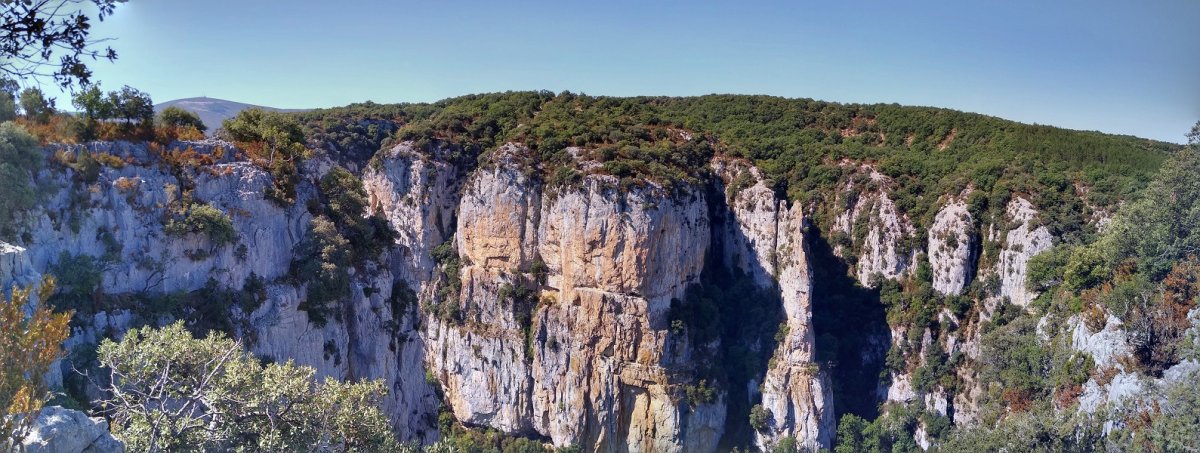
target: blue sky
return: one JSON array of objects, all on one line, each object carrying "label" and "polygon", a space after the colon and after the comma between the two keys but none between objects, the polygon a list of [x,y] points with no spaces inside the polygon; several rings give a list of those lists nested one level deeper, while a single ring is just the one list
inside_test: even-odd
[{"label": "blue sky", "polygon": [[429,101],[470,93],[530,89],[568,90],[596,95],[695,95],[713,93],[750,93],[850,102],[881,102],[948,107],[1027,122],[1134,135],[1179,142],[1200,114],[1200,0],[1119,1],[1115,0],[861,1],[590,1],[429,1],[425,2],[264,0],[156,1],[131,0],[94,31],[112,39],[120,60],[95,64],[94,71],[107,90],[128,84],[151,93],[157,101],[202,95],[283,108],[327,107],[367,100],[378,102]]}]

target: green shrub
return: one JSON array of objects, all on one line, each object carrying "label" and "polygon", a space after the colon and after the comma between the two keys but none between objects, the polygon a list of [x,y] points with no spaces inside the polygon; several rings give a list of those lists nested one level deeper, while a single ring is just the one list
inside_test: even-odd
[{"label": "green shrub", "polygon": [[771,412],[760,404],[756,404],[751,409],[749,413],[749,421],[751,428],[758,432],[766,432],[770,425],[772,418]]},{"label": "green shrub", "polygon": [[219,209],[209,204],[192,204],[183,215],[182,218],[171,218],[164,227],[165,232],[170,235],[179,236],[190,234],[199,234],[206,235],[217,247],[237,241],[237,233],[232,223],[232,219],[225,213]]},{"label": "green shrub", "polygon": [[[16,236],[17,226],[14,222],[18,214],[33,207],[37,199],[37,191],[33,183],[33,173],[41,167],[43,161],[36,139],[21,127],[11,122],[5,122],[0,125],[0,239],[11,239]],[[0,93],[0,97],[6,97],[5,93]]]},{"label": "green shrub", "polygon": [[293,282],[299,285],[307,284],[306,299],[298,306],[308,313],[310,321],[319,326],[325,325],[332,310],[328,303],[349,295],[350,289],[349,269],[353,264],[349,241],[343,237],[331,220],[322,214],[312,219],[307,237],[300,245],[291,265],[290,275]]},{"label": "green shrub", "polygon": [[[332,379],[317,381],[314,369],[289,363],[265,365],[242,349],[242,345],[218,333],[195,339],[179,322],[160,329],[146,328],[132,330],[119,342],[104,340],[98,351],[99,364],[112,371],[111,381],[101,384],[108,392],[118,388],[120,397],[109,398],[104,406],[112,417],[114,435],[134,451],[224,450],[271,451],[394,451],[398,446],[387,418],[380,407],[386,389],[381,380],[345,383]],[[197,408],[193,411],[173,411],[173,405]]]},{"label": "green shrub", "polygon": [[194,113],[175,106],[170,106],[160,111],[157,117],[157,121],[162,127],[181,128],[190,127],[202,132],[206,131],[207,127],[198,116]]},{"label": "green shrub", "polygon": [[710,404],[716,401],[716,389],[708,384],[707,380],[701,379],[698,383],[685,386],[685,394],[690,405],[694,407],[704,404]]}]

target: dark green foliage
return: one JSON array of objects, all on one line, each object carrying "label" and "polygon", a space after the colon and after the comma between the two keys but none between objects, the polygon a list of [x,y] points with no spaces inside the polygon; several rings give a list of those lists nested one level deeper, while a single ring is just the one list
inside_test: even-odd
[{"label": "dark green foliage", "polygon": [[460,315],[459,294],[461,287],[461,259],[455,246],[454,237],[452,236],[444,242],[431,250],[431,255],[438,267],[440,275],[438,282],[438,289],[436,297],[430,300],[426,309],[444,321],[458,320]]},{"label": "dark green foliage", "polygon": [[[623,186],[649,181],[670,185],[696,181],[715,152],[747,157],[765,172],[769,183],[795,201],[832,202],[832,190],[850,169],[838,166],[841,159],[876,162],[879,171],[891,177],[890,195],[900,209],[914,219],[929,217],[939,194],[957,193],[969,185],[975,188],[970,205],[977,219],[1001,214],[1011,193],[1026,193],[1043,211],[1042,219],[1055,235],[1075,244],[1086,240],[1093,234],[1084,219],[1090,212],[1075,190],[1075,182],[1087,188],[1086,202],[1107,208],[1143,185],[1175,145],[1127,137],[1026,125],[985,116],[933,108],[829,103],[803,99],[723,95],[680,98],[611,98],[541,91],[474,95],[444,100],[433,104],[369,105],[352,106],[345,111],[385,112],[391,124],[403,123],[395,138],[415,141],[421,149],[438,142],[451,153],[443,158],[469,166],[474,157],[509,140],[529,144],[552,187],[573,184],[580,176],[575,159],[591,160],[602,164],[592,171],[621,177]],[[565,150],[570,145],[584,148],[576,159]],[[829,218],[817,218],[828,226]],[[922,242],[919,236],[909,247]]]},{"label": "dark green foliage", "polygon": [[696,344],[705,344],[717,338],[721,332],[721,321],[719,315],[720,307],[711,295],[718,290],[696,286],[686,292],[684,300],[674,299],[672,300],[668,317],[672,322],[678,321],[684,326],[692,342]]},{"label": "dark green foliage", "polygon": [[340,233],[335,224],[322,214],[311,221],[308,236],[301,244],[292,263],[290,275],[295,284],[307,284],[306,300],[300,304],[300,308],[308,312],[309,320],[320,327],[327,322],[329,313],[327,303],[348,295],[350,290],[350,279],[347,268],[351,265],[349,242]]},{"label": "dark green foliage", "polygon": [[237,238],[237,233],[233,226],[231,218],[221,210],[209,204],[197,203],[190,206],[181,218],[171,218],[164,227],[164,231],[168,234],[176,236],[182,236],[188,234],[204,234],[218,247],[235,242]]},{"label": "dark green foliage", "polygon": [[352,250],[352,260],[359,262],[375,258],[394,242],[395,234],[387,220],[380,215],[366,215],[367,197],[361,180],[341,167],[334,167],[320,182],[320,190],[324,200],[325,214],[329,216],[348,240]]},{"label": "dark green foliage", "polygon": [[[1063,283],[1064,271],[1070,257],[1072,249],[1069,245],[1060,244],[1031,258],[1027,265],[1026,284],[1028,289],[1041,292],[1052,289]],[[1072,286],[1080,285],[1080,282],[1072,282]]]},{"label": "dark green foliage", "polygon": [[922,451],[913,439],[918,419],[923,417],[925,413],[912,407],[893,404],[888,406],[885,414],[870,422],[854,414],[843,415],[839,421],[837,443],[834,450],[837,453],[916,453]]},{"label": "dark green foliage", "polygon": [[1190,325],[1185,314],[1196,306],[1194,257],[1200,252],[1200,180],[1200,155],[1194,145],[1177,153],[1168,160],[1144,191],[1117,211],[1109,227],[1095,242],[1077,246],[1060,246],[1031,261],[1029,284],[1050,292],[1039,299],[1046,310],[1065,310],[1072,313],[1087,309],[1086,316],[1101,326],[1109,313],[1120,319],[1134,346],[1134,354],[1141,371],[1154,375],[1180,361],[1183,333]]},{"label": "dark green foliage", "polygon": [[772,418],[771,412],[760,404],[756,404],[751,409],[749,413],[749,420],[751,428],[758,432],[766,432],[770,425]]},{"label": "dark green foliage", "polygon": [[0,123],[14,120],[17,116],[17,108],[16,99],[9,93],[0,91]]},{"label": "dark green foliage", "polygon": [[31,121],[41,124],[47,123],[50,117],[55,114],[55,108],[51,99],[46,98],[41,90],[35,87],[29,87],[21,91],[19,95],[19,103],[25,116]]},{"label": "dark green foliage", "polygon": [[202,132],[206,131],[207,127],[198,116],[194,113],[175,106],[170,106],[159,112],[157,120],[161,126],[177,128],[191,127]]},{"label": "dark green foliage", "polygon": [[[36,139],[19,126],[10,122],[0,124],[0,239],[11,239],[17,235],[17,225],[13,225],[16,215],[33,207],[37,196],[32,176],[42,165],[43,160]],[[3,92],[0,97],[7,96]]]},{"label": "dark green foliage", "polygon": [[86,88],[81,90],[74,95],[72,99],[72,103],[80,112],[85,119],[92,120],[101,120],[113,118],[116,113],[116,107],[112,101],[115,96],[108,96],[101,90],[99,85],[91,85]]},{"label": "dark green foliage", "polygon": [[386,220],[377,215],[366,217],[366,196],[361,180],[341,167],[336,167],[320,180],[319,188],[323,202],[313,204],[316,216],[311,222],[308,237],[300,246],[292,263],[291,277],[298,284],[308,283],[307,298],[301,305],[315,324],[324,325],[332,308],[329,303],[350,295],[350,269],[366,261],[375,259],[393,242],[395,234]]},{"label": "dark green foliage", "polygon": [[497,294],[500,301],[508,304],[512,312],[513,319],[521,329],[527,352],[526,359],[532,361],[533,357],[533,319],[538,303],[538,294],[537,287],[538,283],[530,281],[524,281],[524,278],[518,278],[516,284],[506,282],[502,285]]},{"label": "dark green foliage", "polygon": [[924,365],[918,368],[913,375],[913,386],[916,391],[922,393],[931,393],[939,387],[950,392],[957,390],[954,380],[953,371],[958,364],[957,356],[954,361],[943,349],[939,341],[933,341],[924,352],[926,361]]},{"label": "dark green foliage", "polygon": [[75,315],[73,322],[89,320],[89,315],[96,313],[96,299],[102,280],[102,263],[94,257],[89,255],[73,255],[64,251],[60,255],[56,264],[51,268],[50,273],[54,275],[56,280],[56,290],[53,296],[47,301],[59,312],[74,311]]},{"label": "dark green foliage", "polygon": [[222,127],[225,136],[239,143],[241,149],[247,153],[253,163],[270,172],[274,178],[272,187],[268,189],[267,196],[281,205],[288,205],[295,200],[295,187],[299,180],[298,164],[306,156],[305,139],[303,129],[294,116],[252,108],[241,111],[235,117],[225,120]]},{"label": "dark green foliage", "polygon": [[[1072,410],[1057,411],[1049,404],[1039,404],[1033,410],[1012,415],[993,426],[985,424],[968,429],[956,430],[943,442],[935,445],[931,452],[991,452],[1000,451],[1023,452],[1082,452],[1105,451],[1101,424],[1098,419]],[[1115,451],[1142,451],[1135,448],[1127,450],[1119,449]]]},{"label": "dark green foliage", "polygon": [[1047,397],[1051,389],[1046,381],[1052,365],[1050,352],[1046,346],[1039,342],[1036,330],[1038,320],[1028,316],[1020,316],[1011,322],[991,330],[984,335],[981,342],[981,356],[980,381],[988,383],[997,391],[1002,391],[1003,395],[995,395],[1004,400],[1003,404],[1015,406],[1019,411],[1031,401]]},{"label": "dark green foliage", "polygon": [[306,139],[318,149],[324,150],[339,164],[358,168],[386,144],[394,133],[411,118],[431,109],[428,105],[400,104],[384,105],[367,102],[338,108],[310,110],[294,114],[303,127]]},{"label": "dark green foliage", "polygon": [[418,298],[414,290],[403,279],[395,279],[389,301],[391,310],[394,320],[398,320],[403,315],[408,312],[409,308],[414,306],[418,302]]},{"label": "dark green foliage", "polygon": [[[557,450],[546,446],[543,440],[507,435],[493,429],[487,428],[478,429],[466,427],[456,422],[451,412],[443,407],[439,413],[439,434],[443,437],[436,446],[444,449],[439,448],[435,451],[452,451],[458,453],[553,453]],[[568,447],[557,452],[581,451],[577,448]]]},{"label": "dark green foliage", "polygon": [[1137,260],[1139,270],[1154,280],[1159,280],[1167,274],[1173,264],[1190,254],[1200,254],[1200,177],[1200,151],[1190,149],[1177,154],[1165,164],[1148,188],[1132,203],[1120,209],[1101,245],[1108,264],[1114,266],[1123,260],[1133,258]]},{"label": "dark green foliage", "polygon": [[74,94],[71,102],[80,112],[81,119],[71,123],[76,140],[87,141],[101,138],[101,122],[115,123],[123,138],[148,139],[154,138],[154,110],[153,101],[149,94],[125,85],[118,91],[103,92],[98,85],[90,85]]},{"label": "dark green foliage", "polygon": [[685,394],[690,405],[694,407],[704,404],[710,404],[716,401],[716,389],[708,384],[707,380],[701,379],[698,383],[685,386]]},{"label": "dark green foliage", "polygon": [[[76,177],[77,181],[87,184],[95,183],[98,180],[100,172],[100,164],[88,150],[84,149],[79,151],[73,164],[69,166],[76,171]],[[76,190],[80,190],[78,187]]]},{"label": "dark green foliage", "polygon": [[122,87],[119,91],[109,92],[108,96],[113,107],[114,117],[124,120],[124,124],[131,127],[136,124],[142,127],[152,125],[154,117],[154,109],[153,102],[149,94],[126,85]]},{"label": "dark green foliage", "polygon": [[184,321],[189,329],[200,334],[214,330],[231,333],[235,331],[230,309],[235,306],[247,314],[258,308],[266,300],[265,283],[258,276],[251,274],[247,279],[242,290],[234,290],[222,287],[217,281],[211,279],[201,288],[195,291],[180,291],[168,293],[156,293],[149,291],[127,294],[110,295],[102,291],[103,272],[106,262],[90,255],[72,255],[64,251],[50,270],[57,280],[56,292],[47,301],[58,311],[74,310],[72,325],[86,325],[92,322],[91,317],[100,311],[131,310],[141,322],[154,323],[162,317]]}]

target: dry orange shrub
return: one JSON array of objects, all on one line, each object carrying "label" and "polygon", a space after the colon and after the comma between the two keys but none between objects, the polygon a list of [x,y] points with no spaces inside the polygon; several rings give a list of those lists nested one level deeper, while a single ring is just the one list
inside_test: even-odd
[{"label": "dry orange shrub", "polygon": [[126,177],[121,177],[114,182],[114,186],[119,190],[123,192],[128,192],[137,188],[140,186],[140,180],[136,178]]}]

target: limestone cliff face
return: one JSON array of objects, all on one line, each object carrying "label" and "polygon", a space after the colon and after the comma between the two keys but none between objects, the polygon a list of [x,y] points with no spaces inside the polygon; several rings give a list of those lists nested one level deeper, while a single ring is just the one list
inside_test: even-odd
[{"label": "limestone cliff face", "polygon": [[937,213],[929,230],[927,255],[933,275],[933,289],[945,295],[956,295],[962,293],[973,276],[975,255],[974,251],[977,240],[973,217],[962,200],[955,199],[943,206]]},{"label": "limestone cliff face", "polygon": [[[510,153],[525,152],[511,145],[467,181],[459,208],[456,247],[462,261],[459,299],[439,302],[459,304],[463,319],[443,319],[433,315],[425,316],[429,367],[442,384],[447,404],[458,420],[471,425],[493,427],[506,432],[546,436],[559,446],[575,444],[599,451],[705,451],[715,447],[724,427],[724,407],[720,399],[693,407],[681,398],[681,384],[689,383],[693,371],[687,344],[673,339],[666,320],[670,302],[700,277],[710,233],[705,199],[697,195],[678,197],[654,187],[619,192],[615,178],[587,175],[580,186],[543,194],[538,183],[525,177]],[[533,302],[515,300],[513,290],[524,285],[533,287]],[[527,320],[518,315],[522,303],[534,305]]]},{"label": "limestone cliff face", "polygon": [[23,287],[35,283],[37,276],[29,259],[28,253],[25,248],[6,243],[0,242],[0,293],[7,295],[14,286],[19,286]]},{"label": "limestone cliff face", "polygon": [[[586,174],[574,185],[547,189],[529,170],[524,146],[510,144],[490,155],[488,163],[470,171],[443,159],[446,149],[422,150],[406,142],[383,151],[362,170],[370,214],[382,215],[396,232],[394,245],[349,270],[351,291],[333,303],[335,314],[322,325],[301,308],[308,297],[307,283],[290,278],[290,267],[314,220],[308,206],[319,196],[315,183],[334,163],[322,159],[304,162],[294,204],[282,205],[265,197],[272,176],[250,163],[235,161],[233,144],[209,141],[179,144],[214,162],[171,164],[147,145],[99,143],[86,145],[91,152],[107,152],[128,162],[123,167],[102,167],[95,181],[82,182],[70,168],[52,165],[37,176],[54,188],[32,215],[24,244],[0,246],[0,285],[27,284],[56,269],[65,257],[87,255],[100,262],[100,291],[112,296],[137,297],[197,291],[207,286],[240,291],[250,281],[264,281],[262,304],[250,310],[230,308],[234,332],[255,354],[315,367],[319,375],[345,379],[383,379],[390,390],[384,406],[402,440],[435,440],[437,407],[444,405],[461,423],[547,439],[558,446],[577,445],[593,451],[714,451],[726,432],[730,396],[721,382],[711,381],[712,397],[688,398],[685,388],[697,386],[721,348],[721,339],[698,345],[671,323],[672,302],[700,283],[707,266],[722,265],[748,276],[758,288],[778,294],[786,335],[773,350],[757,350],[773,364],[760,375],[762,392],[749,395],[772,413],[771,425],[757,436],[763,446],[790,435],[811,448],[830,447],[835,425],[830,384],[815,360],[811,307],[812,277],[805,244],[806,220],[800,205],[790,206],[765,185],[758,170],[739,162],[737,169],[753,176],[751,185],[721,200],[710,199],[731,183],[730,162],[713,162],[721,178],[672,190],[649,183],[628,187],[608,175]],[[67,346],[84,348],[141,323],[169,323],[165,315],[150,320],[136,307],[103,307],[83,319]],[[236,235],[233,243],[216,244],[206,234],[169,235],[163,225],[187,203],[207,203],[230,217]],[[457,258],[455,267],[434,260],[434,249],[445,243]],[[715,230],[712,218],[728,219]]]},{"label": "limestone cliff face", "polygon": [[364,187],[368,196],[371,213],[384,215],[398,235],[396,242],[398,257],[396,270],[415,288],[425,288],[433,279],[434,263],[429,251],[449,238],[455,227],[455,215],[458,203],[461,178],[456,167],[444,161],[426,156],[409,143],[403,143],[380,153],[378,164],[369,166],[363,176]]},{"label": "limestone cliff face", "polygon": [[743,166],[736,162],[719,161],[713,164],[717,174],[727,181],[734,181],[743,172],[749,173],[753,185],[734,194],[729,202],[734,223],[726,234],[726,256],[736,268],[743,269],[760,287],[778,289],[782,300],[786,333],[774,352],[763,382],[762,406],[772,414],[767,430],[757,433],[757,443],[764,448],[786,436],[794,437],[799,444],[812,449],[829,448],[836,428],[831,389],[826,375],[815,362],[814,351],[815,347],[811,308],[812,274],[804,240],[806,228],[804,215],[800,204],[790,207],[765,185],[757,168]]},{"label": "limestone cliff face", "polygon": [[1052,246],[1052,236],[1047,228],[1036,223],[1037,211],[1031,203],[1023,198],[1017,197],[1008,204],[1005,219],[1016,226],[1003,235],[1003,246],[995,270],[1000,280],[1000,296],[1009,298],[1012,303],[1025,308],[1037,295],[1026,287],[1027,266],[1029,259]]},{"label": "limestone cliff face", "polygon": [[[854,276],[866,286],[874,286],[876,277],[895,280],[908,276],[914,267],[916,251],[904,247],[914,232],[914,227],[904,213],[899,211],[887,191],[890,179],[865,165],[858,168],[857,176],[845,185],[839,195],[839,203],[848,207],[834,218],[833,230],[850,238],[850,245],[859,252],[854,258]],[[834,252],[845,258],[850,251],[840,245]]]},{"label": "limestone cliff face", "polygon": [[[286,279],[296,246],[303,240],[311,217],[304,206],[315,190],[307,181],[298,188],[298,202],[285,208],[263,196],[272,177],[249,163],[232,161],[233,145],[216,141],[177,144],[203,155],[226,155],[214,164],[176,167],[173,173],[158,154],[143,144],[90,142],[85,147],[93,153],[107,152],[128,162],[120,168],[102,167],[95,182],[78,182],[73,170],[51,165],[37,176],[54,190],[31,216],[26,253],[0,281],[25,284],[53,270],[63,256],[89,255],[98,261],[102,279],[99,290],[113,296],[136,296],[195,291],[213,282],[220,287],[239,291],[252,275],[265,283],[266,300],[253,313],[231,312],[238,334],[255,353],[279,360],[289,359],[316,368],[318,375],[347,379],[383,379],[390,390],[385,406],[402,438],[418,440],[437,436],[430,417],[438,403],[423,376],[423,349],[406,312],[391,313],[392,261],[404,257],[394,252],[354,272],[351,296],[341,304],[341,321],[316,327],[298,305],[306,298],[304,285]],[[218,245],[202,234],[168,235],[163,225],[184,197],[211,205],[230,216],[236,235],[234,243]],[[169,319],[148,319],[136,309],[119,309],[98,311],[77,328],[66,346],[92,348],[104,336],[117,334],[139,323],[164,323]],[[75,153],[81,146],[60,148]],[[52,382],[63,379],[52,372]],[[5,260],[17,254],[4,253]]]}]

